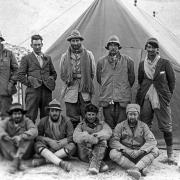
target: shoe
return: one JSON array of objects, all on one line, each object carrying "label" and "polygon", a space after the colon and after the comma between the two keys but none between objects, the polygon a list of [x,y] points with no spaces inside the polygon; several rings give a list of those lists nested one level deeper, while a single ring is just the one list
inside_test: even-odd
[{"label": "shoe", "polygon": [[71,164],[65,161],[61,160],[59,164],[60,167],[67,172],[70,172],[71,168]]},{"label": "shoe", "polygon": [[15,159],[13,160],[11,168],[9,169],[9,173],[13,174],[20,170],[20,167],[21,161],[19,157],[15,157],[17,158],[13,158]]},{"label": "shoe", "polygon": [[37,158],[39,159],[33,159],[32,162],[32,167],[36,167],[46,164],[46,159],[42,158]]},{"label": "shoe", "polygon": [[97,171],[99,170],[94,167],[92,167],[88,169],[89,173],[93,175],[97,175],[99,171]]},{"label": "shoe", "polygon": [[141,170],[141,175],[145,177],[145,175],[146,177],[149,171],[147,167]]},{"label": "shoe", "polygon": [[132,177],[136,180],[139,180],[141,176],[141,174],[138,168],[131,168],[133,169],[128,169],[127,171],[128,175]]},{"label": "shoe", "polygon": [[100,170],[98,171],[102,172],[105,172],[109,170],[109,166],[103,161],[102,161],[100,166]]}]

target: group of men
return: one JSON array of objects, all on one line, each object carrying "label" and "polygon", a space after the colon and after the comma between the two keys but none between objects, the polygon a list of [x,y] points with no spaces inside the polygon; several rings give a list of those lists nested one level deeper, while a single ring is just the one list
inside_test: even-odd
[{"label": "group of men", "polygon": [[[109,53],[98,60],[97,66],[94,59],[93,53],[85,48],[82,43],[84,39],[78,30],[73,30],[66,40],[71,44],[66,52],[62,55],[60,62],[60,77],[63,82],[62,95],[66,108],[66,117],[61,114],[62,109],[60,104],[55,98],[52,102],[52,92],[55,88],[55,83],[57,75],[50,56],[43,54],[41,50],[43,38],[39,35],[35,35],[31,37],[31,45],[33,52],[23,57],[19,67],[12,52],[5,49],[2,43],[5,39],[0,35],[0,88],[2,88],[0,96],[0,109],[2,121],[0,123],[0,149],[3,155],[9,159],[13,159],[12,172],[22,169],[21,159],[30,156],[34,147],[36,153],[31,165],[35,167],[47,163],[53,163],[60,167],[66,171],[70,171],[71,167],[69,162],[62,160],[65,158],[71,159],[74,155],[78,155],[79,159],[89,163],[89,172],[93,174],[106,171],[110,168],[104,161],[105,155],[109,154],[110,159],[114,161],[123,168],[127,169],[127,173],[135,179],[139,179],[141,174],[145,174],[146,169],[159,154],[156,139],[151,131],[152,121],[155,113],[160,130],[164,133],[164,137],[167,148],[167,160],[168,164],[175,164],[173,157],[173,149],[172,126],[171,110],[169,105],[175,86],[175,75],[172,66],[169,61],[161,57],[159,51],[159,44],[157,38],[151,38],[147,40],[145,47],[147,54],[144,60],[140,62],[138,72],[138,80],[139,86],[137,94],[137,104],[132,104],[132,87],[135,81],[134,64],[133,60],[129,57],[120,53],[121,45],[118,37],[114,35],[110,37],[105,47]],[[11,105],[12,101],[12,96],[16,91],[15,86],[18,81],[26,86],[25,101],[27,112],[22,108],[21,104],[15,103]],[[95,90],[93,81],[95,76],[99,85],[99,107],[103,109],[104,121],[98,118],[99,108],[92,104],[91,101]],[[38,108],[40,111],[40,121],[36,128],[35,124],[38,114]]]}]

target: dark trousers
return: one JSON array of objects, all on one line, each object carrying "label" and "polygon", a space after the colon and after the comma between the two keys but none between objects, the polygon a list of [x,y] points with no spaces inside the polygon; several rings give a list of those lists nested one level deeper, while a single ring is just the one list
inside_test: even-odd
[{"label": "dark trousers", "polygon": [[159,129],[163,132],[172,132],[172,124],[171,111],[170,107],[162,104],[161,105],[160,109],[155,109],[153,110],[150,102],[147,98],[146,100],[144,100],[143,106],[141,108],[141,113],[140,118],[141,116],[141,121],[145,122],[151,129],[153,119],[155,113],[158,123]]},{"label": "dark trousers", "polygon": [[33,140],[25,141],[21,141],[21,142],[17,148],[12,142],[11,142],[3,140],[1,140],[0,143],[0,149],[3,156],[5,158],[9,160],[12,160],[13,159],[13,155],[15,155],[17,153],[19,156],[20,157],[24,159],[28,159],[32,157],[34,152],[34,142]]},{"label": "dark trousers", "polygon": [[80,117],[82,117],[82,120],[85,116],[85,109],[86,105],[90,103],[90,101],[84,101],[81,93],[78,94],[78,99],[77,103],[71,103],[65,102],[66,108],[66,114],[70,119],[72,123],[74,128],[77,126],[80,121]]},{"label": "dark trousers", "polygon": [[7,110],[8,111],[12,103],[12,96],[7,96],[9,95],[6,96],[0,95],[0,112],[2,117],[4,117],[8,116]]},{"label": "dark trousers", "polygon": [[42,86],[35,89],[36,88],[32,88],[28,87],[26,90],[25,100],[27,112],[26,116],[30,118],[35,124],[35,121],[38,115],[38,108],[40,111],[40,118],[42,118],[48,115],[47,111],[46,110],[46,106],[47,108],[49,104],[52,100],[52,93],[48,88],[43,85]]},{"label": "dark trousers", "polygon": [[115,128],[117,124],[125,120],[126,120],[127,116],[126,115],[126,109],[125,107],[121,107],[119,103],[117,102],[113,103],[115,104],[110,104],[106,107],[103,107],[103,113],[105,122],[113,129]]}]

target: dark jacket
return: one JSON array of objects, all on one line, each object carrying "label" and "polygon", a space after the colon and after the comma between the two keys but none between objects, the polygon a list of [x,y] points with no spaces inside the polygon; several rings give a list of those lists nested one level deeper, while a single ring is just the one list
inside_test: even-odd
[{"label": "dark jacket", "polygon": [[[0,95],[5,95],[5,96],[14,94],[16,93],[16,89],[15,86],[17,76],[18,64],[16,59],[12,51],[8,50],[4,48],[1,54],[0,55]],[[8,87],[10,84],[11,83],[15,85],[13,86],[11,87],[14,89],[10,89],[10,92]]]},{"label": "dark jacket", "polygon": [[52,63],[51,57],[46,55],[43,55],[43,64],[42,69],[34,53],[33,52],[23,57],[21,61],[20,67],[18,71],[18,80],[23,84],[29,87],[36,88],[37,88],[44,84],[49,90],[53,91],[55,88],[55,81],[57,77],[57,74]]},{"label": "dark jacket", "polygon": [[[72,123],[63,116],[61,114],[61,122],[59,126],[60,139],[56,139],[56,140],[60,140],[66,138],[67,138],[68,143],[73,141],[73,135],[74,129]],[[49,120],[49,116],[47,116],[41,119],[39,124],[38,127],[38,136],[42,136],[47,137],[53,139],[54,139],[51,131],[50,128]]]},{"label": "dark jacket", "polygon": [[28,117],[24,116],[22,122],[19,123],[16,127],[14,121],[10,118],[9,117],[0,122],[0,138],[1,140],[4,135],[7,135],[11,137],[17,136],[21,136],[24,140],[31,140],[35,138],[38,134],[37,128],[36,127],[32,121]]},{"label": "dark jacket", "polygon": [[144,61],[140,62],[138,72],[138,82],[140,86],[137,93],[137,103],[141,105],[142,107],[144,99],[148,90],[149,90],[150,85],[153,84],[156,89],[158,96],[159,96],[160,104],[162,103],[166,105],[168,105],[170,102],[175,86],[175,74],[171,64],[168,60],[160,58],[157,64],[154,76],[154,79],[152,80],[148,78],[144,70]]}]

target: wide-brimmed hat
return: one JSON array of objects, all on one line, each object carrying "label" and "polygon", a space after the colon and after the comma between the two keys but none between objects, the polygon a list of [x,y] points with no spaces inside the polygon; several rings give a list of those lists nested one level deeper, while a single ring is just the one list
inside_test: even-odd
[{"label": "wide-brimmed hat", "polygon": [[81,35],[79,31],[75,29],[76,30],[73,30],[69,36],[68,35],[67,41],[71,41],[71,39],[80,39],[82,42],[84,39]]},{"label": "wide-brimmed hat", "polygon": [[13,111],[17,111],[20,110],[24,115],[27,111],[23,109],[22,105],[19,103],[13,103],[10,107],[8,111],[6,112],[10,115],[11,115]]},{"label": "wide-brimmed hat", "polygon": [[46,108],[49,109],[57,109],[62,111],[62,109],[60,103],[60,102],[55,99],[50,102],[48,107]]},{"label": "wide-brimmed hat", "polygon": [[3,37],[1,31],[0,34],[0,38],[2,41],[6,41],[5,40]]},{"label": "wide-brimmed hat", "polygon": [[105,48],[108,50],[109,50],[109,44],[112,43],[117,43],[119,47],[120,50],[122,48],[120,44],[119,38],[115,35],[113,35],[109,37],[107,44]]},{"label": "wide-brimmed hat", "polygon": [[128,104],[126,108],[126,114],[129,112],[136,112],[140,113],[140,106],[137,104]]},{"label": "wide-brimmed hat", "polygon": [[148,39],[145,45],[145,50],[147,46],[149,44],[156,48],[159,48],[159,43],[157,39],[153,37],[152,37]]}]

